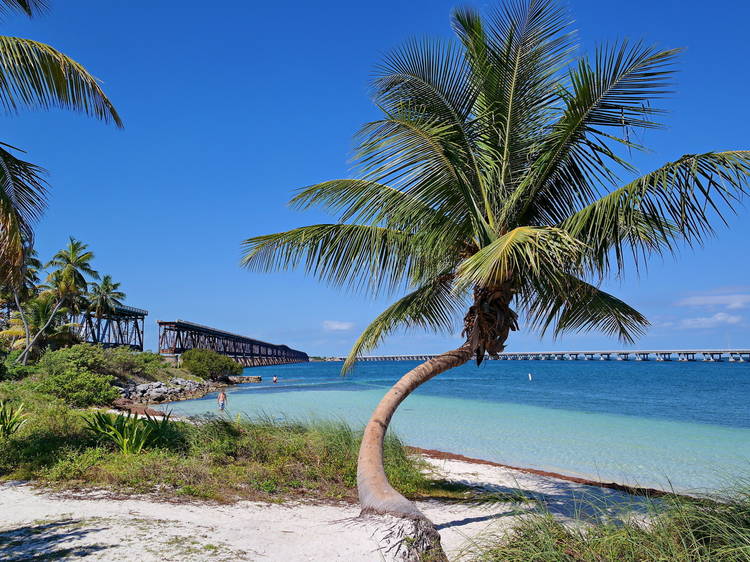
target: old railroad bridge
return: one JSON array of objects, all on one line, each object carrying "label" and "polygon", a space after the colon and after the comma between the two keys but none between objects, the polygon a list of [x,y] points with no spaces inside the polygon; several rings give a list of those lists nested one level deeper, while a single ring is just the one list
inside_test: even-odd
[{"label": "old railroad bridge", "polygon": [[[498,354],[497,360],[615,360],[627,361],[633,358],[637,361],[647,361],[653,358],[657,361],[670,361],[674,358],[679,361],[693,361],[700,360],[712,362],[718,362],[726,360],[730,362],[750,362],[750,349],[706,349],[684,350],[674,349],[672,350],[637,350],[599,351],[571,351],[549,352],[510,352]],[[358,358],[358,361],[400,361],[405,360],[424,361],[438,356],[436,355],[390,355],[388,356],[366,356]]]},{"label": "old railroad bridge", "polygon": [[[273,344],[205,326],[181,320],[174,321],[158,321],[159,331],[159,352],[168,359],[178,360],[180,355],[189,349],[198,348],[209,349],[228,356],[245,366],[258,366],[306,362],[310,359],[307,354],[284,345]],[[125,346],[143,352],[145,319],[149,311],[119,304],[110,312],[97,316],[90,312],[82,312],[76,318],[74,323],[76,335],[80,341],[97,344],[107,347]]]},{"label": "old railroad bridge", "polygon": [[285,345],[277,345],[178,319],[174,321],[158,321],[159,331],[159,354],[176,359],[184,352],[194,348],[209,349],[228,356],[247,367],[305,362],[309,360],[308,355],[304,352],[292,349]]}]

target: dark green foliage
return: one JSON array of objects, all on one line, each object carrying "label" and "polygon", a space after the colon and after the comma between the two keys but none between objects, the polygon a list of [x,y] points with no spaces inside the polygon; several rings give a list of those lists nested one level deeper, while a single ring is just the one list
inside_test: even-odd
[{"label": "dark green foliage", "polygon": [[201,349],[191,349],[184,353],[181,357],[182,366],[195,376],[205,379],[218,379],[225,376],[232,375],[238,375],[242,373],[243,366],[228,357],[211,350]]},{"label": "dark green foliage", "polygon": [[23,365],[20,363],[16,363],[16,358],[23,352],[19,350],[10,352],[5,358],[0,367],[0,381],[5,380],[20,380],[31,375],[35,372],[35,367],[28,365]]},{"label": "dark green foliage", "polygon": [[158,380],[168,377],[169,366],[160,355],[150,352],[137,352],[125,347],[118,347],[105,350],[106,363],[103,367],[105,372],[114,376],[121,380],[134,377],[145,380]]},{"label": "dark green foliage", "polygon": [[82,370],[99,373],[106,373],[107,358],[105,351],[102,347],[88,344],[79,344],[71,347],[46,352],[40,359],[37,364],[38,370],[46,375],[57,375],[70,370]]},{"label": "dark green foliage", "polygon": [[43,375],[36,385],[38,391],[63,399],[69,405],[75,407],[86,407],[94,405],[108,405],[119,395],[117,390],[112,384],[114,377],[91,372],[82,368],[69,367],[65,370]]}]

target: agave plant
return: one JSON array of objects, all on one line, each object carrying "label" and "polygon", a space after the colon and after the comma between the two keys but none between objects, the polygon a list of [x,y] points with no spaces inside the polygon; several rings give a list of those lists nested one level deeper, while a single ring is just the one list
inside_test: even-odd
[{"label": "agave plant", "polygon": [[150,442],[154,428],[151,424],[143,423],[143,421],[130,413],[126,415],[119,414],[115,415],[101,412],[96,412],[84,420],[89,431],[113,443],[121,453],[127,455],[140,453]]},{"label": "agave plant", "polygon": [[18,431],[27,421],[24,411],[23,403],[16,408],[5,402],[0,401],[0,440],[4,440],[10,437]]}]

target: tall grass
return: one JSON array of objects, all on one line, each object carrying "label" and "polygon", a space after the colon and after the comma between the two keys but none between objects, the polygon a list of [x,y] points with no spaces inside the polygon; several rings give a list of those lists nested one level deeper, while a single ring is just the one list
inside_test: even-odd
[{"label": "tall grass", "polygon": [[703,500],[675,497],[654,502],[649,516],[627,518],[623,521],[603,518],[594,524],[580,520],[564,522],[547,513],[535,514],[524,518],[508,532],[488,535],[476,540],[461,559],[488,562],[607,562],[611,561],[666,562],[721,562],[750,561],[750,487],[745,487],[711,500]]}]

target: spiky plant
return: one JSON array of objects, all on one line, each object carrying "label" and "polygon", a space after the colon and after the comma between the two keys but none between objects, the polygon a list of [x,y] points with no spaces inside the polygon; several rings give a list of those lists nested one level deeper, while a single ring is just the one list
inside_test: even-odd
[{"label": "spiky plant", "polygon": [[[300,190],[290,203],[299,210],[321,205],[338,217],[338,221],[248,239],[244,243],[244,267],[261,271],[300,267],[334,286],[358,289],[377,295],[406,288],[409,292],[380,314],[358,338],[343,367],[346,372],[361,353],[373,349],[389,334],[403,327],[452,332],[461,318],[465,340],[458,348],[443,354],[408,372],[382,399],[366,428],[359,456],[358,487],[363,511],[421,519],[422,513],[388,484],[383,468],[382,442],[395,408],[418,386],[447,369],[500,352],[519,321],[543,334],[597,329],[631,343],[649,324],[640,312],[598,287],[599,282],[657,254],[670,254],[680,247],[699,244],[747,191],[750,151],[691,153],[639,177],[626,156],[642,148],[633,141],[639,131],[660,128],[658,101],[669,92],[677,49],[662,50],[633,40],[601,45],[589,57],[577,55],[567,13],[552,0],[511,0],[484,17],[470,9],[455,10],[452,19],[457,41],[412,41],[383,60],[374,82],[374,99],[384,117],[365,125],[359,133],[356,178],[329,181]],[[622,183],[618,172],[635,178]]]}]

